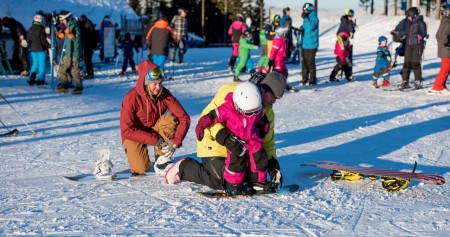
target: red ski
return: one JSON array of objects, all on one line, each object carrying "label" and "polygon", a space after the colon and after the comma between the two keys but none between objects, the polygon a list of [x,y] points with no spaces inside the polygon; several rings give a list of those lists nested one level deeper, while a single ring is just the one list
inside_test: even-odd
[{"label": "red ski", "polygon": [[338,180],[342,179],[349,180],[358,180],[364,177],[374,180],[379,179],[383,179],[383,187],[390,191],[395,192],[405,188],[410,182],[410,180],[415,180],[426,183],[434,185],[441,185],[445,183],[445,179],[442,177],[437,175],[420,173],[415,173],[417,162],[415,164],[412,172],[397,171],[391,170],[380,169],[359,167],[353,166],[347,166],[343,164],[331,161],[320,161],[322,162],[303,164],[300,166],[312,166],[327,169],[333,170],[333,173],[331,175],[332,180]]}]

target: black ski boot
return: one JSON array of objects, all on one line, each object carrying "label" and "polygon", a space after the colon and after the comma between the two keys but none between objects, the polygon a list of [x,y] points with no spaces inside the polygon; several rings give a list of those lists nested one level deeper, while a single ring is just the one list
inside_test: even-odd
[{"label": "black ski boot", "polygon": [[31,73],[29,80],[27,80],[27,83],[31,86],[35,85],[36,83],[36,73]]}]

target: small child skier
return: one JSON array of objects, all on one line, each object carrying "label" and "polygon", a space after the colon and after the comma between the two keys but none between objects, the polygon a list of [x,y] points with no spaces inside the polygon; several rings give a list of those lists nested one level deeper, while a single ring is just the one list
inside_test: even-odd
[{"label": "small child skier", "polygon": [[247,67],[251,74],[254,73],[255,69],[254,70],[253,62],[250,57],[250,50],[254,48],[253,41],[253,37],[251,33],[252,32],[246,31],[244,33],[244,37],[242,37],[239,41],[239,62],[234,72],[234,79],[235,83],[240,81],[239,76],[244,67]]},{"label": "small child skier", "polygon": [[126,74],[126,70],[128,66],[128,62],[129,62],[132,69],[132,74],[136,76],[136,70],[135,63],[133,59],[134,54],[133,53],[133,48],[135,49],[137,53],[139,53],[139,49],[135,41],[132,40],[131,37],[130,33],[126,33],[124,37],[124,39],[120,45],[119,48],[123,49],[123,54],[124,60],[122,66],[122,70],[120,74],[120,76],[125,76]]},{"label": "small child skier", "polygon": [[337,73],[341,70],[344,72],[346,79],[350,82],[354,80],[354,78],[351,74],[351,67],[352,67],[350,58],[351,50],[351,45],[348,38],[349,38],[349,34],[346,32],[340,32],[338,36],[338,40],[336,41],[334,54],[336,55],[336,59],[337,63],[333,69],[330,76],[330,81],[335,82],[337,82],[336,77]]},{"label": "small child skier", "polygon": [[375,88],[379,88],[378,81],[380,74],[380,72],[383,79],[382,87],[386,87],[390,85],[389,78],[390,72],[391,56],[390,52],[387,48],[387,38],[384,36],[380,36],[378,39],[378,44],[376,61],[374,69],[372,86],[373,85]]},{"label": "small child skier", "polygon": [[269,60],[267,54],[268,56],[268,51],[267,53],[268,48],[267,43],[267,39],[264,31],[261,31],[259,36],[261,51],[261,55],[260,59],[258,63],[257,71],[259,72],[263,72],[264,69],[264,73],[267,74],[268,72],[268,64]]},{"label": "small child skier", "polygon": [[[225,98],[225,103],[200,118],[196,127],[196,135],[198,140],[201,141],[204,135],[204,130],[212,126],[213,124],[225,122],[226,128],[221,129],[216,136],[216,141],[227,148],[227,156],[223,173],[225,191],[230,195],[250,194],[254,192],[253,188],[257,188],[266,187],[262,190],[269,192],[275,192],[267,182],[267,173],[268,157],[263,147],[263,143],[262,139],[269,130],[269,123],[262,111],[262,101],[259,88],[251,82],[243,82],[238,84],[234,91],[227,94]],[[247,183],[244,178],[248,176],[253,186]]]}]

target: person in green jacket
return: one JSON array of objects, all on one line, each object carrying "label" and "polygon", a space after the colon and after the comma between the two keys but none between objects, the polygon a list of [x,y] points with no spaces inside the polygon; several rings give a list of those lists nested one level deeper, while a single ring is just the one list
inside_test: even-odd
[{"label": "person in green jacket", "polygon": [[250,50],[254,48],[253,41],[253,37],[251,33],[252,32],[247,31],[244,33],[244,37],[239,40],[239,62],[235,70],[234,75],[234,81],[240,81],[239,76],[241,72],[244,67],[247,67],[251,74],[253,74],[255,70],[253,64],[253,63],[250,57]]},{"label": "person in green jacket", "polygon": [[268,74],[268,64],[269,60],[267,50],[268,50],[267,43],[267,39],[264,31],[260,31],[259,37],[261,50],[261,55],[260,59],[258,63],[257,71],[261,73],[264,69],[264,73]]},{"label": "person in green jacket", "polygon": [[62,11],[59,16],[60,21],[66,26],[65,33],[63,54],[64,54],[62,61],[60,62],[60,66],[58,76],[61,81],[60,87],[56,89],[56,92],[62,92],[67,93],[69,89],[70,75],[72,76],[75,81],[75,90],[72,91],[72,94],[82,94],[83,87],[79,67],[79,62],[82,57],[81,38],[81,32],[76,19],[72,17],[71,12]]}]

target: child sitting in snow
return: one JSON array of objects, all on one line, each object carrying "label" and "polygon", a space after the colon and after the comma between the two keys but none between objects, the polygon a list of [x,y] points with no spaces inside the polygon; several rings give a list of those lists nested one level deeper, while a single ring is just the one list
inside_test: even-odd
[{"label": "child sitting in snow", "polygon": [[243,68],[245,67],[249,70],[251,74],[255,72],[254,68],[253,63],[250,57],[250,50],[254,48],[253,41],[253,37],[251,33],[252,32],[246,31],[245,30],[244,37],[239,40],[239,62],[235,70],[234,75],[234,81],[240,81],[239,76]]},{"label": "child sitting in snow", "polygon": [[[268,158],[263,146],[262,138],[269,129],[269,123],[262,111],[262,102],[260,92],[257,86],[250,82],[243,82],[238,84],[234,91],[227,94],[225,98],[225,103],[200,118],[196,127],[196,135],[198,140],[201,141],[204,135],[204,130],[216,123],[223,123],[227,127],[220,130],[216,137],[216,141],[227,148],[227,156],[223,173],[225,191],[230,195],[250,194],[254,192],[253,188],[259,188],[263,187],[263,191],[271,192],[275,191],[267,183],[267,172]],[[253,187],[244,182],[244,176],[247,176],[247,170],[251,170],[248,174]]]},{"label": "child sitting in snow", "polygon": [[339,70],[342,70],[344,73],[346,78],[349,82],[353,80],[354,80],[354,78],[351,74],[351,61],[349,57],[350,57],[351,49],[351,45],[348,38],[349,38],[349,34],[346,32],[340,32],[337,38],[338,38],[335,45],[335,50],[334,52],[336,56],[336,59],[337,63],[333,69],[330,76],[330,81],[335,82],[339,80],[336,80],[336,76]]},{"label": "child sitting in snow", "polygon": [[389,81],[390,69],[391,57],[390,52],[387,48],[387,38],[384,36],[380,36],[378,40],[378,44],[376,61],[374,69],[373,77],[373,81],[372,83],[375,88],[378,88],[378,79],[381,73],[383,80],[382,86],[386,87],[390,85]]}]

